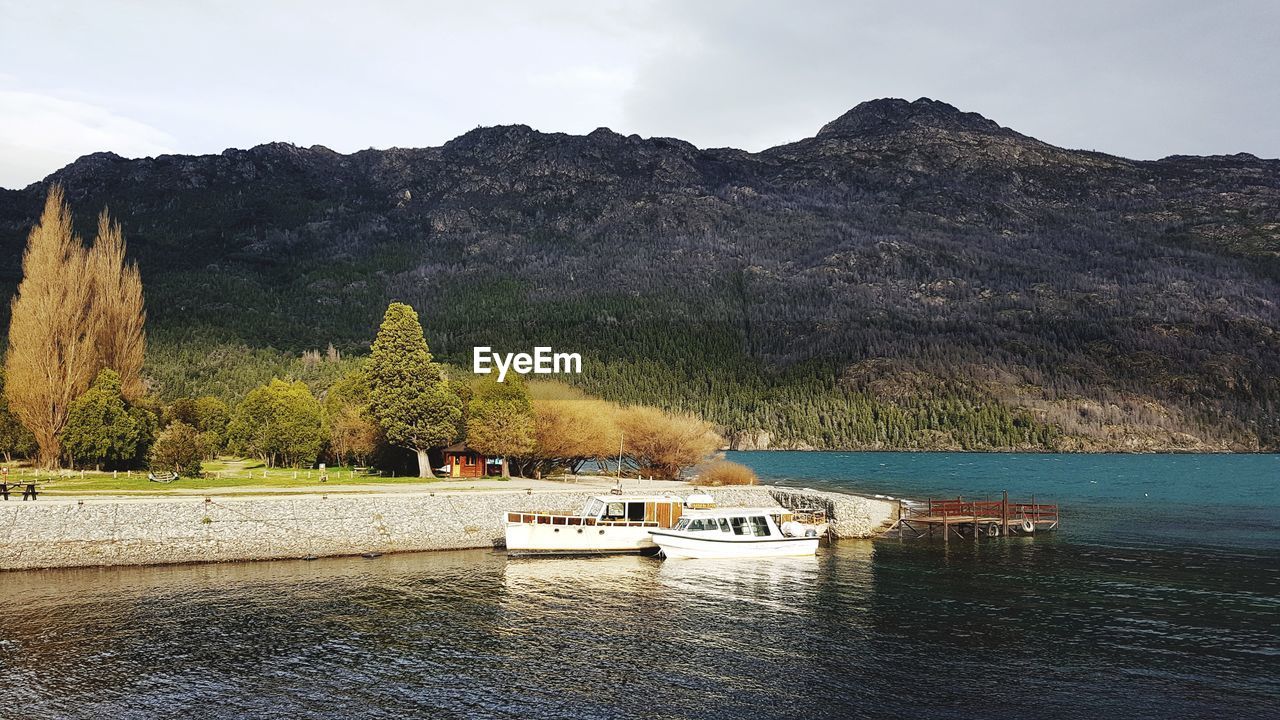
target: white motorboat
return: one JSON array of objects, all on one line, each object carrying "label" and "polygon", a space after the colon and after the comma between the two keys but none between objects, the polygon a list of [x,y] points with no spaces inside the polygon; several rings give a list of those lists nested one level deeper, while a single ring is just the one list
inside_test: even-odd
[{"label": "white motorboat", "polygon": [[[512,511],[504,513],[505,537],[508,553],[514,555],[582,555],[620,553],[653,553],[658,550],[650,534],[651,530],[670,528],[678,522],[685,510],[683,497],[671,495],[599,495],[591,498],[578,514],[566,514]],[[689,500],[705,504],[711,498],[691,495]]]},{"label": "white motorboat", "polygon": [[665,558],[727,558],[813,555],[818,548],[821,531],[820,526],[797,521],[792,512],[779,508],[725,508],[720,510],[687,512],[669,529],[653,529],[648,531]]}]

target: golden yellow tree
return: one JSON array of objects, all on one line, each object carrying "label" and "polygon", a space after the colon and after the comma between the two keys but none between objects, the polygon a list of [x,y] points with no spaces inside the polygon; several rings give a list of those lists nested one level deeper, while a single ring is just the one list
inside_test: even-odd
[{"label": "golden yellow tree", "polygon": [[633,406],[623,409],[617,416],[618,426],[623,434],[624,453],[636,466],[641,473],[664,479],[676,479],[684,468],[700,463],[722,446],[724,441],[709,423],[691,415],[669,413],[653,407]]},{"label": "golden yellow tree", "polygon": [[588,462],[618,455],[621,437],[615,420],[620,408],[614,404],[588,396],[579,390],[554,382],[529,383],[534,417],[534,449],[528,459],[532,468],[546,472],[559,467],[575,474]]},{"label": "golden yellow tree", "polygon": [[39,462],[46,467],[56,466],[61,453],[59,434],[65,426],[69,405],[87,389],[97,370],[97,318],[91,307],[95,284],[89,281],[89,254],[73,231],[71,215],[60,186],[51,186],[40,221],[31,231],[23,258],[23,278],[12,304],[5,389],[12,411],[35,436],[39,449]]},{"label": "golden yellow tree", "polygon": [[125,261],[126,248],[120,225],[112,221],[105,209],[99,216],[97,236],[88,254],[89,275],[93,288],[92,309],[97,351],[94,373],[103,368],[114,370],[120,376],[122,393],[126,400],[135,401],[144,394],[145,388],[141,374],[145,351],[145,314],[142,284],[136,263]]}]

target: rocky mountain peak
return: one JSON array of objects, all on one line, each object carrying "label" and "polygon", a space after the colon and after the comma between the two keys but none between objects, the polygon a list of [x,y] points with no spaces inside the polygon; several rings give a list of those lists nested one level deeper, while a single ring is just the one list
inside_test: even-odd
[{"label": "rocky mountain peak", "polygon": [[818,138],[855,138],[921,129],[934,129],[995,134],[1011,134],[1011,131],[977,113],[962,111],[947,103],[922,97],[912,102],[898,98],[882,98],[861,103],[835,120],[825,125],[818,133]]},{"label": "rocky mountain peak", "polygon": [[529,126],[522,124],[512,125],[481,126],[467,132],[460,136],[445,143],[442,150],[458,152],[473,151],[496,147],[522,145],[527,143],[540,134]]}]

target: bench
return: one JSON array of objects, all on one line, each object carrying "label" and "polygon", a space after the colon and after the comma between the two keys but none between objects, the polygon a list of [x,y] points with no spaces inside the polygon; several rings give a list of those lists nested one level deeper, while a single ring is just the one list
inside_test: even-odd
[{"label": "bench", "polygon": [[0,498],[4,501],[9,501],[11,493],[16,493],[20,488],[22,491],[22,500],[36,500],[38,495],[37,484],[33,482],[23,483],[11,483],[6,481],[0,483]]},{"label": "bench", "polygon": [[148,481],[168,484],[178,479],[178,474],[171,471],[155,471],[148,474]]}]

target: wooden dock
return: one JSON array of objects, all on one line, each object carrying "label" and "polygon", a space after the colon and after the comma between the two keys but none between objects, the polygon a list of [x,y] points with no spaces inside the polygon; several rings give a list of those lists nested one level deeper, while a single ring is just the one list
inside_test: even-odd
[{"label": "wooden dock", "polygon": [[961,497],[950,499],[930,499],[926,502],[909,504],[899,500],[899,517],[891,529],[897,529],[899,538],[932,537],[939,530],[945,543],[954,535],[960,539],[1021,535],[1031,535],[1056,529],[1059,523],[1059,505],[1037,503],[1034,496],[1027,502],[1009,500],[1008,493],[1004,491],[1000,500],[966,500]]}]

